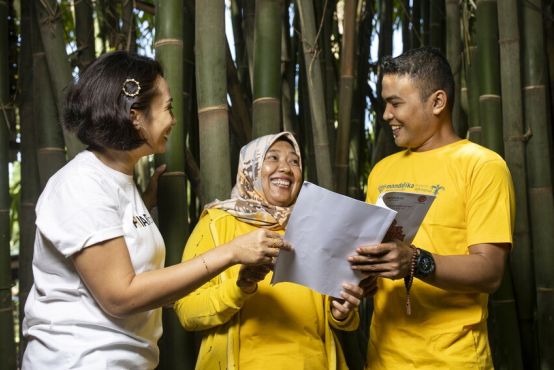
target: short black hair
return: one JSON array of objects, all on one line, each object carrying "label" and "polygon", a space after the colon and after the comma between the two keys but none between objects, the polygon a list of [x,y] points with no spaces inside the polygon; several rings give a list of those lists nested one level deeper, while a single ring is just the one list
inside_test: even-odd
[{"label": "short black hair", "polygon": [[[152,99],[159,93],[156,84],[157,77],[163,77],[163,70],[158,62],[150,58],[122,51],[115,51],[103,55],[93,62],[69,88],[66,98],[63,124],[69,131],[75,132],[80,141],[87,145],[92,149],[100,150],[104,148],[109,148],[117,150],[129,150],[137,148],[145,142],[133,125],[130,115],[130,108],[142,111],[149,117]],[[140,93],[133,97],[126,96],[122,89],[124,82],[128,79],[134,79],[140,86]],[[134,87],[132,82],[128,90]]]},{"label": "short black hair", "polygon": [[382,76],[389,75],[408,75],[414,82],[420,91],[421,100],[425,102],[431,94],[438,90],[444,90],[447,95],[447,106],[451,113],[455,97],[455,86],[452,71],[449,62],[445,57],[438,49],[427,46],[409,50],[394,58],[389,56],[384,58],[381,64],[381,68]]}]

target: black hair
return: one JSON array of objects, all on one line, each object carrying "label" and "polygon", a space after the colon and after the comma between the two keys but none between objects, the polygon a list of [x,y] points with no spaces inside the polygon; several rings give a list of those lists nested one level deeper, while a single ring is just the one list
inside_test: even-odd
[{"label": "black hair", "polygon": [[384,58],[381,64],[381,71],[383,76],[388,74],[399,75],[407,75],[412,79],[419,90],[422,101],[426,101],[429,96],[438,90],[444,90],[447,95],[447,107],[451,113],[455,97],[455,86],[452,71],[449,62],[438,49],[431,47],[423,47],[409,50],[394,58],[389,56]]},{"label": "black hair", "polygon": [[[133,125],[130,115],[131,108],[144,112],[148,118],[150,114],[150,106],[153,99],[159,92],[156,86],[157,77],[163,77],[163,70],[158,62],[150,58],[133,54],[123,51],[115,51],[103,55],[93,62],[69,88],[66,98],[63,124],[69,131],[75,132],[80,141],[87,145],[92,149],[100,150],[104,148],[109,148],[117,150],[129,150],[137,148],[145,142]],[[132,79],[138,82],[140,90],[136,96],[130,97],[123,93],[123,86],[127,79]],[[127,91],[131,93],[136,92],[137,83],[126,83]]]}]

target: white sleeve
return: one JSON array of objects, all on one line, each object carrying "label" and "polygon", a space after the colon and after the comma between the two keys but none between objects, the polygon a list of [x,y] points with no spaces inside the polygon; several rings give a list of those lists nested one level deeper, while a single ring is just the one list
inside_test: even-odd
[{"label": "white sleeve", "polygon": [[100,179],[96,179],[89,176],[67,176],[48,185],[38,202],[36,211],[37,215],[36,224],[41,233],[66,257],[70,256],[88,246],[123,235],[122,219],[124,213],[120,209],[117,194],[117,189],[112,188]]}]

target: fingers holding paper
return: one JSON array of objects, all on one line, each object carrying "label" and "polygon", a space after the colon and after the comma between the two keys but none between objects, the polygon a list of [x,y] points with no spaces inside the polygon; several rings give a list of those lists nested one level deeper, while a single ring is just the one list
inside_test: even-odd
[{"label": "fingers holding paper", "polygon": [[361,246],[356,249],[357,254],[347,258],[352,265],[352,269],[358,271],[366,273],[371,276],[378,276],[393,279],[398,279],[404,277],[410,273],[411,260],[413,252],[411,247],[407,244],[398,240],[393,240],[392,242],[384,243],[372,246]]},{"label": "fingers holding paper", "polygon": [[336,320],[344,320],[349,314],[352,311],[357,307],[358,307],[364,294],[364,290],[359,286],[353,284],[347,283],[342,284],[341,299],[333,298],[331,300],[331,312],[333,316]]},{"label": "fingers holding paper", "polygon": [[290,244],[284,240],[282,236],[276,232],[260,228],[256,230],[238,237],[230,242],[233,248],[235,256],[235,262],[248,265],[254,265],[272,263],[274,257],[277,257],[281,249],[287,250],[291,250]]}]

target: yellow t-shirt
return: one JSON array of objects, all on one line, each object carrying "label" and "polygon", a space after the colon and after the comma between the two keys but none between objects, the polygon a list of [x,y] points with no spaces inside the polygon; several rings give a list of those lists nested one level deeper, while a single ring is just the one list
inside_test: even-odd
[{"label": "yellow t-shirt", "polygon": [[[367,201],[374,204],[381,191],[402,191],[435,194],[436,198],[415,238],[413,244],[431,252],[442,255],[468,255],[468,247],[481,243],[511,243],[515,209],[513,187],[508,169],[502,158],[494,152],[466,140],[461,140],[440,148],[424,152],[403,151],[387,157],[376,165],[369,176]],[[412,315],[408,316],[405,312],[406,293],[403,280],[379,279],[370,334],[367,369],[397,369],[420,368],[424,369],[455,368],[489,369],[492,365],[486,326],[488,294],[455,293],[436,288],[417,279],[413,283],[411,294]]]}]

